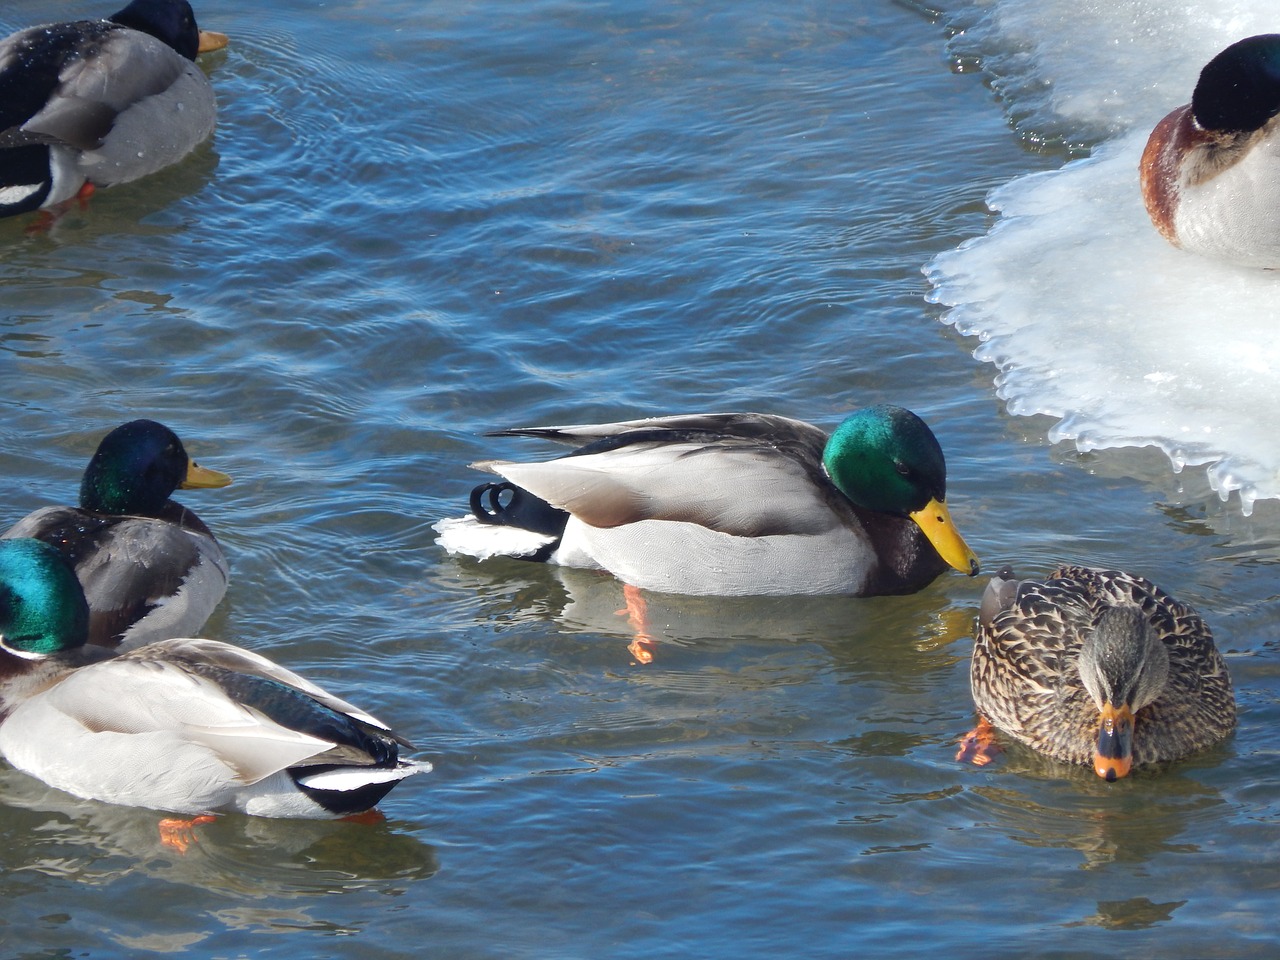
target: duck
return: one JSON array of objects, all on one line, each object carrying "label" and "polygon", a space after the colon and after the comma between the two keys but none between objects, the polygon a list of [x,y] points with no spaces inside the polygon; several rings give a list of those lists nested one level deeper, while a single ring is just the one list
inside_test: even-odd
[{"label": "duck", "polygon": [[958,757],[981,765],[990,761],[997,731],[1053,759],[1090,766],[1098,776],[1112,783],[1142,766],[1180,760],[1223,740],[1236,726],[1236,706],[1229,672],[1204,619],[1190,606],[1177,600],[1144,577],[1120,571],[1063,564],[1042,580],[1018,580],[1011,567],[1002,567],[987,586],[975,625],[970,677],[972,694],[981,722],[962,744]]},{"label": "duck", "polygon": [[1202,68],[1190,102],[1171,111],[1152,130],[1140,160],[1140,182],[1146,210],[1159,233],[1176,247],[1210,258],[1252,267],[1280,268],[1280,33],[1243,38],[1217,54]]},{"label": "duck", "polygon": [[531,462],[488,460],[471,465],[504,478],[472,489],[469,515],[436,523],[437,543],[450,553],[484,559],[498,555],[606,571],[633,589],[692,595],[876,595],[913,593],[950,568],[975,576],[980,564],[952,522],[946,502],[946,467],[942,448],[926,423],[906,408],[881,403],[852,413],[830,434],[808,422],[771,414],[733,413],[677,415],[601,424],[519,428],[496,431],[489,436],[542,438],[576,447],[563,457]]},{"label": "duck", "polygon": [[79,798],[204,818],[230,812],[273,818],[337,819],[370,811],[400,780],[431,769],[431,763],[401,757],[409,742],[375,717],[259,654],[212,639],[174,638],[120,653],[86,645],[89,611],[74,571],[58,551],[36,539],[0,540],[0,755],[14,768]]},{"label": "duck", "polygon": [[0,40],[0,216],[11,216],[55,206],[99,188],[136,180],[179,161],[213,133],[217,103],[209,80],[194,62],[197,54],[226,47],[226,35],[200,30],[187,0],[135,0],[105,20],[82,20],[33,26]]},{"label": "duck", "polygon": [[180,438],[168,427],[154,420],[136,419],[114,428],[103,437],[82,476],[78,506],[49,506],[38,509],[15,523],[0,538],[36,538],[56,547],[73,566],[90,606],[89,643],[126,650],[157,640],[197,634],[226,593],[230,571],[222,547],[208,526],[191,510],[169,498],[178,488],[223,488],[233,481],[227,474],[201,466],[190,458]]}]

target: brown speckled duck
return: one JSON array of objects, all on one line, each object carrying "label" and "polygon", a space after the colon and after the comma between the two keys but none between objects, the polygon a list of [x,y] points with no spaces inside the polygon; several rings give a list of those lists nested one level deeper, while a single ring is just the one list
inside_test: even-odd
[{"label": "brown speckled duck", "polygon": [[980,764],[988,761],[992,727],[1053,758],[1090,766],[1108,782],[1126,776],[1132,767],[1183,758],[1226,737],[1236,725],[1236,707],[1228,671],[1205,622],[1191,607],[1178,601],[1144,578],[1121,572],[1062,565],[1043,580],[1016,580],[1010,568],[1003,568],[988,585],[976,623],[970,682],[977,710],[985,722],[967,738],[958,756]]}]

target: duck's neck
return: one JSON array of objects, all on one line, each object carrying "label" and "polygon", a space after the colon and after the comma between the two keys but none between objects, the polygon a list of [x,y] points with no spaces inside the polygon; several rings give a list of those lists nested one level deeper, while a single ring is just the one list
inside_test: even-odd
[{"label": "duck's neck", "polygon": [[948,567],[925,537],[917,524],[905,517],[865,510],[854,506],[853,510],[871,541],[877,561],[869,576],[865,591],[870,594],[905,594],[915,592],[931,582]]}]

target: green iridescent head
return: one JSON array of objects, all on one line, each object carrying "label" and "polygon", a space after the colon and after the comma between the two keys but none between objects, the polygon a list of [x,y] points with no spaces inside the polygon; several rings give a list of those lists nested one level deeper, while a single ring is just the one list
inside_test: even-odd
[{"label": "green iridescent head", "polygon": [[83,645],[87,638],[89,611],[81,586],[70,566],[56,549],[38,540],[21,538],[0,541],[0,645],[20,657],[36,659]]},{"label": "green iridescent head", "polygon": [[855,505],[871,511],[908,517],[917,523],[944,561],[960,571],[971,575],[978,573],[978,561],[953,526],[946,505],[946,466],[942,449],[930,428],[913,412],[893,405],[878,405],[860,410],[847,417],[832,434],[824,450],[823,464],[834,485]]},{"label": "green iridescent head", "polygon": [[80,507],[99,513],[144,516],[158,516],[171,495],[177,488],[218,487],[229,485],[231,478],[217,471],[202,468],[190,459],[181,441],[173,431],[158,422],[142,419],[120,425],[104,437],[84,473],[80,493]]}]

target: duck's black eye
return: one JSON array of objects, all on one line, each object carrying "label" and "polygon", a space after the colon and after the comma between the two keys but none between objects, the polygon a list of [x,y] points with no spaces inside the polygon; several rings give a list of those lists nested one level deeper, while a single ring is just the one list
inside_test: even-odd
[{"label": "duck's black eye", "polygon": [[895,471],[901,476],[907,479],[911,479],[915,477],[916,473],[911,467],[904,463],[900,462],[895,462]]}]

